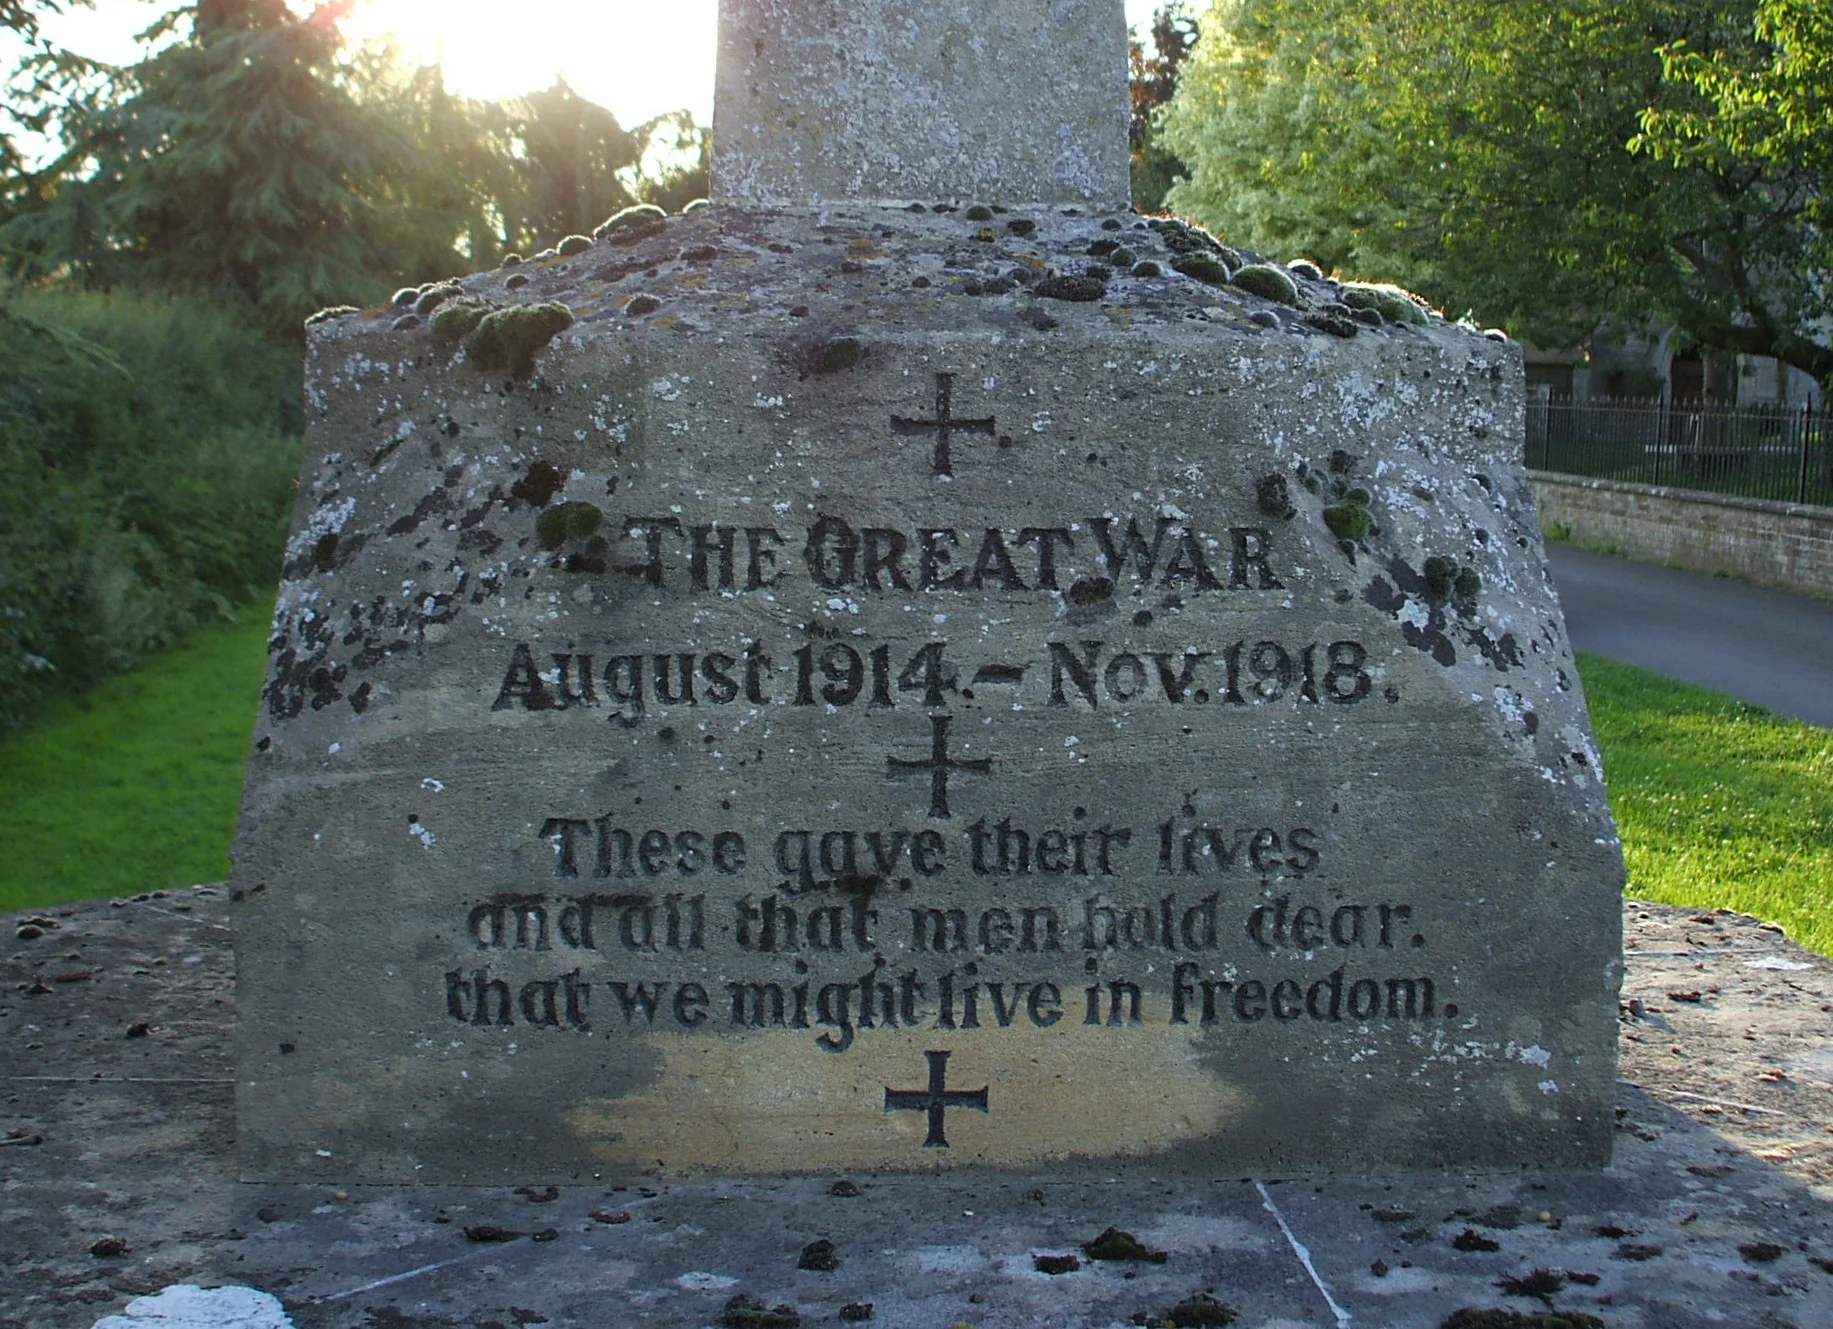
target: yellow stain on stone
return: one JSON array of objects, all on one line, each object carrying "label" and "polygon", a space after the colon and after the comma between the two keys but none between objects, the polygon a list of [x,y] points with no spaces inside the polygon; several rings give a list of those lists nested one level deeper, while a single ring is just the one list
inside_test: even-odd
[{"label": "yellow stain on stone", "polygon": [[[653,1085],[620,1098],[589,1100],[568,1111],[567,1121],[605,1166],[661,1167],[665,1170],[787,1172],[863,1168],[924,1170],[953,1165],[1017,1166],[1078,1156],[1150,1155],[1214,1134],[1242,1116],[1252,1101],[1244,1089],[1220,1079],[1200,1062],[1201,1042],[1180,1030],[1091,1029],[1071,1024],[1069,1011],[1059,1027],[946,1032],[930,1029],[860,1032],[844,1054],[817,1049],[812,1031],[775,1031],[743,1036],[687,1036],[654,1040],[664,1065]],[[930,1049],[948,1049],[947,1091],[988,1090],[988,1112],[950,1106],[944,1119],[949,1149],[925,1148],[927,1112],[885,1109],[885,1090],[927,1091]]]},{"label": "yellow stain on stone", "polygon": [[1126,306],[1110,306],[1104,308],[1104,313],[1115,323],[1122,326],[1130,326],[1135,320],[1135,308]]}]

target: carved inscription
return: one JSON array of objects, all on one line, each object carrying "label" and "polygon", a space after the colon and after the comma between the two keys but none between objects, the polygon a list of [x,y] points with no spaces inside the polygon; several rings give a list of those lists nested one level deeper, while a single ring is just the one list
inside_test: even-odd
[{"label": "carved inscription", "polygon": [[[1154,743],[1265,719],[1275,732],[1329,730],[1348,708],[1396,706],[1403,698],[1367,641],[1289,618],[1287,547],[1256,499],[1252,524],[1165,508],[969,526],[940,506],[932,521],[809,507],[806,522],[732,522],[643,508],[607,522],[586,572],[635,580],[645,601],[726,605],[707,637],[643,632],[641,612],[612,618],[601,636],[505,639],[486,704],[514,725],[604,720],[625,729],[702,708],[732,708],[733,740],[702,716],[707,758],[724,763],[726,742],[764,758],[763,736],[805,714],[873,805],[904,809],[877,822],[843,813],[849,790],[824,788],[772,811],[682,812],[658,789],[618,812],[558,807],[536,826],[535,878],[468,899],[456,917],[462,958],[443,966],[436,993],[450,1022],[504,1037],[789,1037],[839,1057],[891,1030],[924,1034],[927,1085],[883,1086],[883,1114],[925,1113],[925,1148],[947,1148],[949,1112],[992,1113],[991,1087],[950,1087],[949,1062],[963,1039],[1134,1037],[1127,1031],[1224,1031],[1298,1057],[1329,1026],[1448,1029],[1460,1014],[1456,977],[1434,964],[1434,918],[1420,895],[1356,881],[1357,845],[1302,801],[1269,815],[1263,790],[1168,792],[1160,816],[1102,816],[1100,766],[1063,797],[1014,803],[1010,786],[1039,772],[1039,731],[1055,721],[1065,748],[1126,740],[1147,719]],[[932,413],[890,416],[892,436],[926,443],[931,479],[952,481],[960,443],[998,437],[995,413],[958,414],[955,375],[937,372]],[[729,606],[773,607],[734,631]],[[817,606],[817,622],[784,621],[788,603]],[[942,626],[965,614],[977,630]]]}]

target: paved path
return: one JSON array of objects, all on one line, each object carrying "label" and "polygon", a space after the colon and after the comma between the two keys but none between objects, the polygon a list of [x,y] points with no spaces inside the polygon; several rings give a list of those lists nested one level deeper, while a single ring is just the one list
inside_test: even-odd
[{"label": "paved path", "polygon": [[1735,581],[1550,544],[1549,557],[1574,647],[1714,689],[1824,727],[1833,727],[1833,603]]},{"label": "paved path", "polygon": [[[1439,1329],[1456,1309],[1562,1310],[1599,1329],[1798,1329],[1833,1325],[1833,1141],[1825,1129],[1833,1062],[1825,1005],[1833,998],[1833,966],[1750,918],[1630,902],[1625,911],[1626,966],[1615,1158],[1605,1170],[1244,1181],[1139,1162],[1041,1165],[1018,1174],[961,1167],[908,1176],[856,1174],[840,1189],[811,1136],[806,1177],[678,1178],[616,1173],[547,1190],[547,1178],[506,1172],[495,1187],[238,1184],[234,1164],[233,962],[224,889],[209,886],[130,904],[95,902],[0,919],[0,1329],[83,1329],[172,1284],[237,1285],[281,1298],[285,1315],[186,1318],[197,1329],[436,1329],[540,1325],[548,1329],[675,1329],[797,1323],[729,1305],[736,1296],[796,1310],[805,1329],[948,1329],[1124,1329],[1131,1324],[1203,1321],[1173,1307],[1206,1288],[1239,1312],[1234,1329]],[[1111,1225],[1136,1234],[1163,1263],[1090,1262],[1081,1247]],[[824,1238],[839,1267],[798,1267],[804,1250]],[[152,1329],[145,1302],[130,1323]]]}]

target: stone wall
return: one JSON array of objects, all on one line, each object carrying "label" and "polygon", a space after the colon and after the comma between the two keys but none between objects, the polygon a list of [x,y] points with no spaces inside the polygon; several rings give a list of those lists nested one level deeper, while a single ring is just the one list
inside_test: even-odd
[{"label": "stone wall", "polygon": [[1833,509],[1530,470],[1528,474],[1537,499],[1543,531],[1565,526],[1574,542],[1585,545],[1613,545],[1632,558],[1711,573],[1727,573],[1761,583],[1823,596],[1833,595]]}]

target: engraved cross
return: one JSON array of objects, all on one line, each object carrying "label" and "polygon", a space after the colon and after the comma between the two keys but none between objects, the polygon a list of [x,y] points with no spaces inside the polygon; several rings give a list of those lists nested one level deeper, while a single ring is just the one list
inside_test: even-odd
[{"label": "engraved cross", "polygon": [[953,477],[950,439],[957,432],[994,436],[995,420],[992,416],[976,419],[957,419],[952,414],[952,389],[954,373],[936,373],[936,419],[927,421],[891,416],[891,428],[900,435],[934,435],[933,474],[938,477]]},{"label": "engraved cross", "polygon": [[925,1053],[928,1064],[929,1080],[927,1089],[922,1091],[885,1089],[884,1112],[889,1113],[895,1110],[920,1110],[928,1113],[928,1130],[924,1148],[950,1148],[944,1133],[945,1110],[950,1107],[971,1108],[984,1113],[989,1112],[989,1091],[986,1087],[973,1091],[946,1090],[946,1065],[951,1052],[931,1050]]},{"label": "engraved cross", "polygon": [[953,717],[942,715],[930,715],[932,750],[929,758],[922,760],[887,757],[888,778],[896,778],[906,773],[926,770],[930,773],[931,793],[929,816],[936,819],[949,819],[951,815],[948,796],[948,775],[952,769],[984,774],[990,771],[992,764],[990,759],[955,760],[948,755],[948,735]]}]

